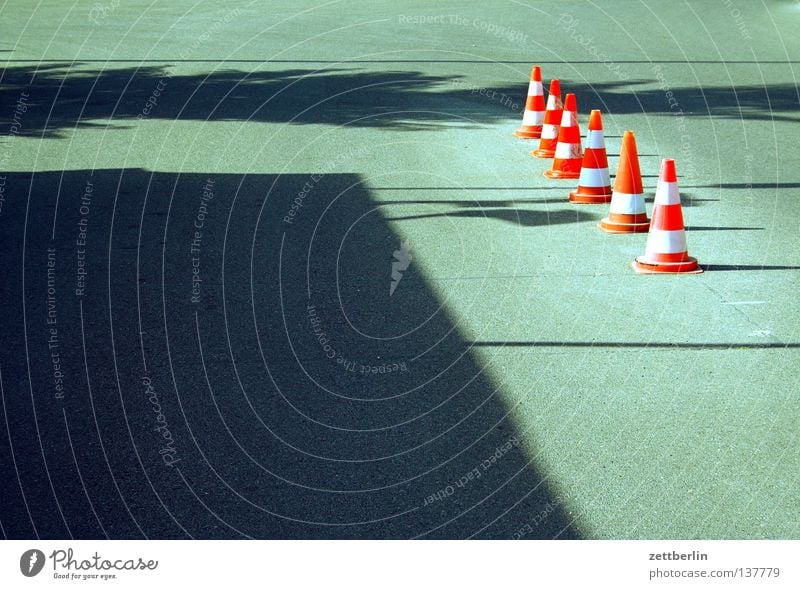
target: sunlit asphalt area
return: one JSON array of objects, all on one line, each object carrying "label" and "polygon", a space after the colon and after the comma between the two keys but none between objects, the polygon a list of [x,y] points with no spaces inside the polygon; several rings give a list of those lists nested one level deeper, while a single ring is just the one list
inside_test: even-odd
[{"label": "sunlit asphalt area", "polygon": [[[519,538],[531,539],[799,538],[800,287],[799,8],[796,2],[515,2],[334,1],[330,2],[25,2],[0,7],[2,117],[0,239],[2,534],[8,538]],[[644,251],[647,235],[607,235],[596,227],[609,205],[575,206],[566,199],[576,183],[543,178],[552,161],[529,156],[539,142],[516,139],[533,64],[576,96],[582,134],[591,108],[601,109],[612,177],[624,130],[635,130],[649,213],[662,157],[675,158],[689,250],[706,271],[696,275],[638,276],[629,264]]]}]

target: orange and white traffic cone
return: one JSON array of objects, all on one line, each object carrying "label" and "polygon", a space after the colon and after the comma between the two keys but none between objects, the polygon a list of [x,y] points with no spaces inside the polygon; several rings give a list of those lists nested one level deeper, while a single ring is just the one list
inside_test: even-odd
[{"label": "orange and white traffic cone", "polygon": [[582,152],[580,132],[577,119],[576,95],[570,93],[566,95],[555,153],[552,168],[544,172],[544,176],[551,179],[579,179],[582,160]]},{"label": "orange and white traffic cone", "polygon": [[530,155],[540,158],[553,158],[555,154],[563,108],[561,97],[560,84],[559,79],[553,79],[550,84],[547,103],[539,147],[538,149],[532,151]]},{"label": "orange and white traffic cone", "polygon": [[569,194],[569,201],[578,204],[595,204],[611,202],[612,196],[606,149],[604,139],[601,114],[599,110],[592,110],[590,116],[585,150],[577,189]]},{"label": "orange and white traffic cone", "polygon": [[533,66],[530,79],[525,109],[521,126],[515,131],[514,135],[524,139],[539,139],[541,135],[545,112],[545,106],[540,66]]},{"label": "orange and white traffic cone", "polygon": [[699,266],[697,260],[688,255],[682,210],[674,160],[665,158],[662,162],[646,247],[645,254],[636,258],[632,266],[637,273],[649,274],[658,273],[699,273],[703,271]]},{"label": "orange and white traffic cone", "polygon": [[631,131],[625,131],[623,137],[617,172],[608,217],[602,219],[598,226],[604,231],[610,233],[623,233],[648,232],[649,222],[646,215],[645,203],[635,138],[635,134]]}]

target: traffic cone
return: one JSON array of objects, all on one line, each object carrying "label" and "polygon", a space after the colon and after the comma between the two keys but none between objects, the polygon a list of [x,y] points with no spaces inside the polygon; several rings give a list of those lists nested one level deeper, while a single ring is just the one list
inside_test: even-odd
[{"label": "traffic cone", "polygon": [[533,66],[530,79],[525,109],[521,126],[515,131],[514,135],[524,139],[537,139],[541,137],[541,133],[544,120],[545,106],[540,66]]},{"label": "traffic cone", "polygon": [[703,271],[699,266],[697,260],[688,255],[683,217],[674,159],[664,158],[662,162],[649,232],[644,255],[637,257],[632,266],[637,273],[649,274],[656,273],[699,273]]},{"label": "traffic cone", "polygon": [[606,150],[604,139],[601,112],[597,110],[591,110],[585,150],[577,189],[569,194],[569,201],[578,204],[596,204],[610,202],[612,195]]},{"label": "traffic cone", "polygon": [[558,79],[553,79],[550,83],[547,103],[539,147],[529,154],[539,158],[553,158],[558,139],[559,130],[563,109],[561,98],[560,83]]},{"label": "traffic cone", "polygon": [[625,131],[623,136],[621,152],[608,217],[602,219],[598,226],[603,230],[609,233],[619,233],[648,232],[649,222],[646,215],[645,203],[635,138],[635,134],[631,131]]},{"label": "traffic cone", "polygon": [[544,172],[545,177],[552,179],[579,179],[582,160],[582,153],[580,133],[577,118],[576,96],[570,93],[566,95],[559,131],[558,142],[556,146],[553,164],[551,169]]}]

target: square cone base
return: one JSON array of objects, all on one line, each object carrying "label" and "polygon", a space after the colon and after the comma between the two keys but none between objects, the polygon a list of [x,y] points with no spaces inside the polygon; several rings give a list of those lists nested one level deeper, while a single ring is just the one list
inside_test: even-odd
[{"label": "square cone base", "polygon": [[570,171],[552,170],[552,169],[544,172],[543,174],[546,178],[553,179],[577,179],[581,176],[579,171]]},{"label": "square cone base", "polygon": [[569,201],[574,204],[603,204],[611,202],[612,198],[612,193],[604,194],[584,194],[574,191],[569,194]]},{"label": "square cone base", "polygon": [[681,262],[669,263],[650,263],[646,261],[641,256],[631,263],[632,268],[639,274],[698,274],[703,272],[696,259],[688,256],[687,259]]},{"label": "square cone base", "polygon": [[542,159],[553,159],[555,154],[554,150],[541,149],[537,149],[533,151],[528,155]]},{"label": "square cone base", "polygon": [[596,226],[607,233],[617,234],[628,233],[640,233],[649,232],[650,220],[639,223],[619,223],[611,221],[607,218],[603,218]]},{"label": "square cone base", "polygon": [[542,127],[532,126],[527,127],[521,127],[514,132],[514,135],[519,138],[526,139],[540,139],[541,135]]}]

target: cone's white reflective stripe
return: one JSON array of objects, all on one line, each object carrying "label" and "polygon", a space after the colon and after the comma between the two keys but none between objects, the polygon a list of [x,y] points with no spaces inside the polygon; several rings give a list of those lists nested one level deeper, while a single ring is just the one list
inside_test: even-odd
[{"label": "cone's white reflective stripe", "polygon": [[525,110],[523,117],[522,125],[527,126],[542,126],[544,119],[544,111],[537,111]]},{"label": "cone's white reflective stripe", "polygon": [[559,127],[554,125],[548,124],[544,124],[542,129],[541,138],[546,139],[557,139],[559,130]]},{"label": "cone's white reflective stripe", "polygon": [[535,81],[530,81],[529,86],[528,92],[528,96],[543,96],[543,88],[541,82]]},{"label": "cone's white reflective stripe", "polygon": [[610,186],[610,178],[608,168],[592,168],[582,167],[578,184],[580,186],[597,188]]},{"label": "cone's white reflective stripe", "polygon": [[561,101],[557,101],[558,96],[550,94],[547,101],[546,108],[548,110],[558,110],[561,106]]},{"label": "cone's white reflective stripe", "polygon": [[610,212],[620,214],[640,214],[645,212],[645,202],[643,193],[637,194],[630,194],[614,191],[612,194],[612,199],[610,207]]},{"label": "cone's white reflective stripe", "polygon": [[587,135],[586,142],[586,148],[599,149],[604,149],[605,147],[603,131],[601,130],[589,130]]},{"label": "cone's white reflective stripe", "polygon": [[564,110],[562,114],[561,126],[563,127],[576,126],[575,116],[574,112],[568,110]]},{"label": "cone's white reflective stripe", "polygon": [[680,204],[680,196],[677,182],[667,182],[659,181],[656,192],[654,204],[659,205],[665,205]]},{"label": "cone's white reflective stripe", "polygon": [[576,159],[582,157],[580,144],[574,143],[565,143],[559,142],[556,147],[555,152],[555,159]]},{"label": "cone's white reflective stripe", "polygon": [[668,231],[656,229],[651,227],[648,236],[645,253],[645,257],[656,254],[681,253],[687,251],[686,236],[684,230],[678,230]]}]

